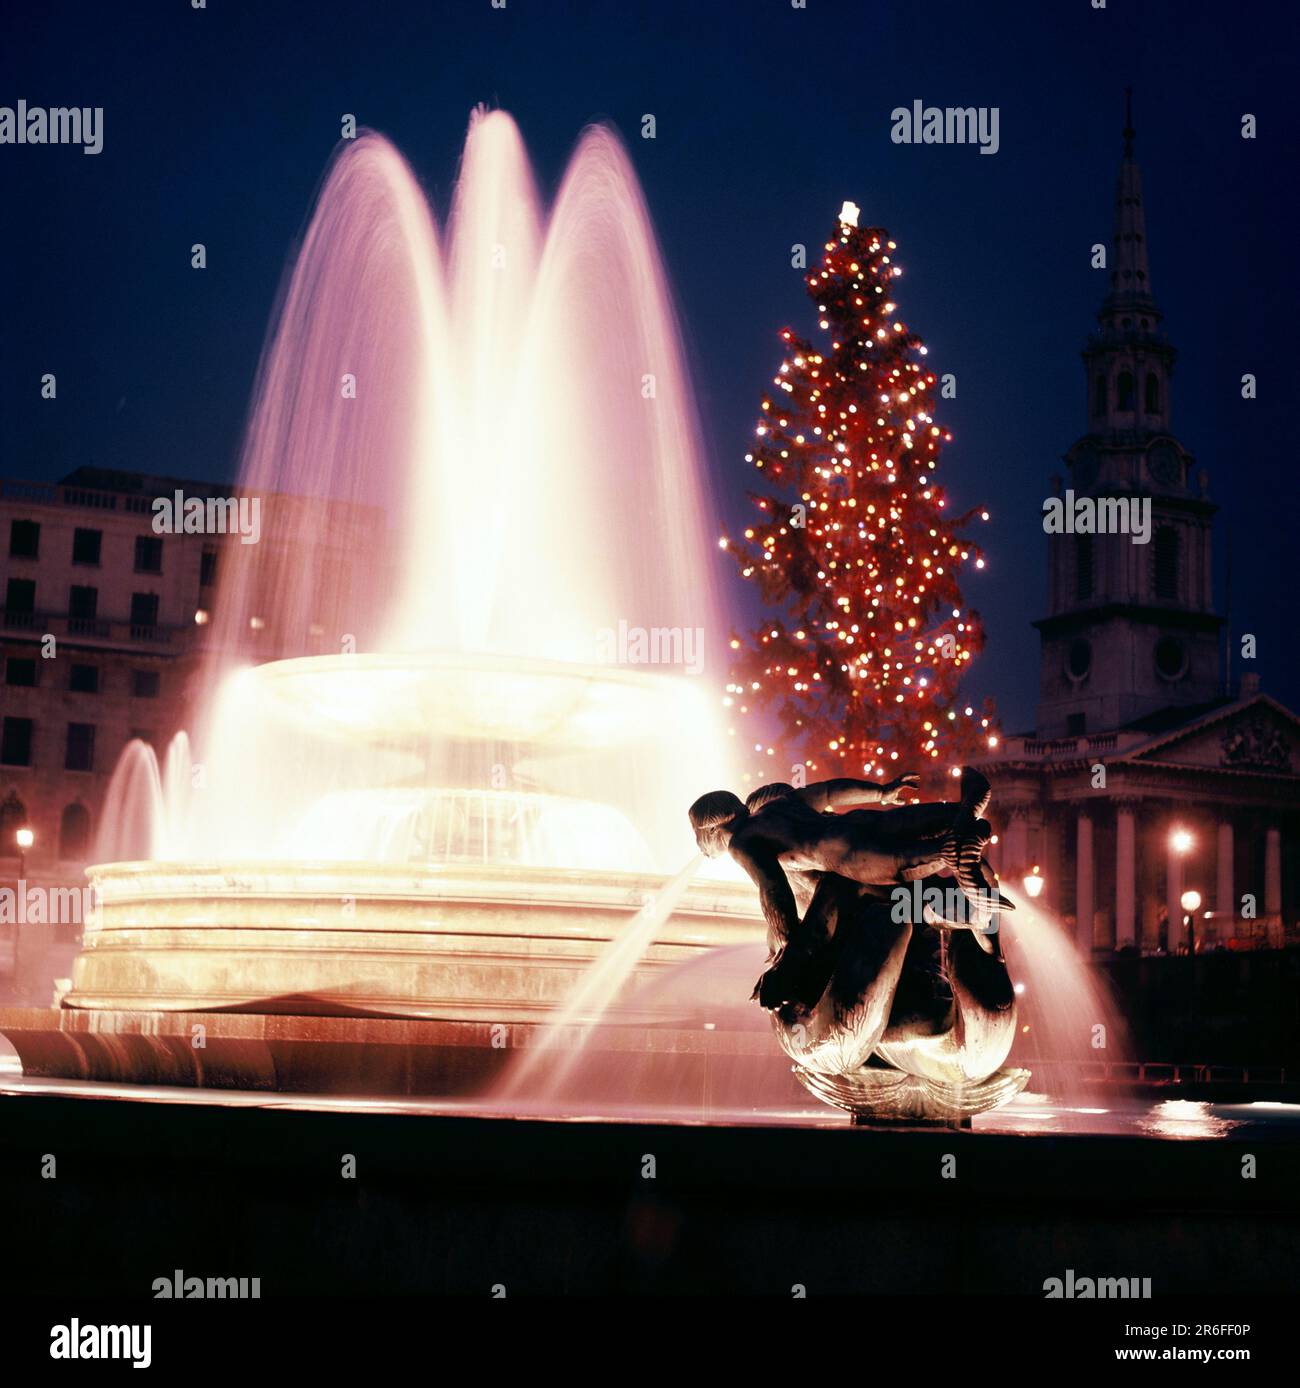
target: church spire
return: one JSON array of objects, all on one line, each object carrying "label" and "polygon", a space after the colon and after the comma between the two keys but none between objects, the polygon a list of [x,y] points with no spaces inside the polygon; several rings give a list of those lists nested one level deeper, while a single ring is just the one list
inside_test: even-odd
[{"label": "church spire", "polygon": [[1128,333],[1154,330],[1160,318],[1151,290],[1140,170],[1133,156],[1134,133],[1132,113],[1132,89],[1126,90],[1126,115],[1123,133],[1124,152],[1116,187],[1110,290],[1098,316],[1103,327]]},{"label": "church spire", "polygon": [[1036,624],[1042,639],[1038,736],[1051,739],[1122,727],[1159,710],[1208,702],[1219,696],[1219,620],[1212,608],[1210,517],[1215,513],[1193,459],[1174,436],[1170,397],[1177,353],[1162,331],[1150,284],[1141,179],[1134,156],[1135,136],[1131,95],[1126,93],[1123,153],[1116,189],[1114,238],[1105,269],[1110,282],[1094,329],[1082,351],[1087,391],[1087,428],[1065,454],[1072,504],[1093,500],[1097,516],[1110,503],[1139,505],[1151,524],[1145,538],[1110,523],[1098,523],[1091,534],[1079,529],[1049,534],[1050,613]]},{"label": "church spire", "polygon": [[1141,176],[1134,154],[1135,135],[1131,89],[1125,91],[1124,151],[1115,188],[1113,237],[1107,261],[1109,285],[1097,315],[1098,329],[1091,334],[1083,353],[1088,385],[1089,435],[1114,441],[1134,435],[1147,438],[1171,429],[1170,389],[1177,353],[1165,336],[1151,288]]}]

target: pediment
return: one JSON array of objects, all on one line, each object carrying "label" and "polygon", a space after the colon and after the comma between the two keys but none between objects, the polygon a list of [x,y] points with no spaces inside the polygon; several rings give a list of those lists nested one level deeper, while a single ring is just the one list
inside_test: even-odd
[{"label": "pediment", "polygon": [[1300,775],[1300,721],[1284,707],[1262,694],[1245,703],[1227,707],[1190,725],[1158,737],[1133,753],[1133,759],[1270,775]]}]

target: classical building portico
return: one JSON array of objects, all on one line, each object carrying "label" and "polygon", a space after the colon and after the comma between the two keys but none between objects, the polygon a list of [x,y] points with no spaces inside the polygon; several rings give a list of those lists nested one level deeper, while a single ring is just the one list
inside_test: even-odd
[{"label": "classical building portico", "polygon": [[1004,738],[995,767],[999,790],[994,817],[1000,832],[994,858],[1013,895],[1020,876],[1038,865],[1046,881],[1043,902],[1071,923],[1081,949],[1179,951],[1185,947],[1181,893],[1195,889],[1203,900],[1195,922],[1196,946],[1281,946],[1295,927],[1300,891],[1295,860],[1282,851],[1300,838],[1300,720],[1266,695],[1251,692],[1160,734],[1137,728],[1075,738]]}]

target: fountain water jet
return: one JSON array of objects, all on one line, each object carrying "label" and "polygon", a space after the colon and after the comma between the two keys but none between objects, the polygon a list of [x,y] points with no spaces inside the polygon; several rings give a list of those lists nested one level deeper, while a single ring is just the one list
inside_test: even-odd
[{"label": "fountain water jet", "polygon": [[[239,487],[263,498],[261,543],[226,547],[210,627],[214,651],[195,742],[205,777],[191,789],[186,746],[178,744],[161,777],[150,752],[130,749],[111,811],[133,829],[129,842],[106,843],[108,864],[91,870],[103,910],[75,966],[68,1008],[415,1017],[440,1026],[448,1089],[478,1082],[500,1059],[480,1034],[490,1025],[536,1026],[693,848],[683,810],[701,786],[731,781],[708,656],[722,638],[698,433],[672,302],[648,215],[626,153],[609,130],[587,129],[545,216],[515,124],[501,111],[473,116],[444,239],[406,163],[382,137],[366,133],[335,156],[283,290],[258,374]],[[634,949],[636,969],[653,971],[715,945],[758,935],[756,904],[743,884],[704,877],[675,887],[676,911]],[[663,634],[655,649],[693,653],[685,669],[605,664],[609,632],[629,628]],[[339,581],[340,559],[356,546],[367,507],[389,517],[389,541]]]},{"label": "fountain water jet", "polygon": [[104,806],[94,847],[97,862],[112,862],[136,858],[169,858],[178,847],[187,828],[193,770],[189,738],[182,730],[168,743],[161,767],[152,746],[134,736],[123,749],[104,795]]},{"label": "fountain water jet", "polygon": [[[706,650],[724,634],[713,579],[698,432],[667,283],[637,181],[618,139],[597,126],[582,135],[546,221],[516,126],[503,112],[477,112],[471,123],[444,246],[411,173],[387,141],[366,133],[335,159],[287,285],[259,376],[240,485],[264,494],[271,528],[279,496],[299,493],[384,507],[394,519],[391,574],[377,555],[357,587],[340,594],[329,573],[347,536],[314,546],[290,567],[272,544],[231,547],[213,623],[217,649],[245,662],[265,643],[316,656],[315,663],[218,673],[199,735],[210,777],[172,857],[298,856],[311,808],[343,794],[354,812],[386,818],[384,790],[484,788],[610,805],[647,840],[628,868],[668,870],[690,846],[679,808],[705,776],[728,780],[715,699],[681,673],[591,667],[602,657],[602,635],[619,627],[704,633]],[[555,867],[610,866],[598,838],[576,833],[549,845]],[[317,651],[364,640],[381,658],[318,655]],[[344,373],[356,381],[355,400],[339,391]]]},{"label": "fountain water jet", "polygon": [[530,1096],[545,1101],[560,1097],[594,1028],[604,1025],[611,1006],[625,987],[630,976],[682,898],[704,859],[698,853],[628,922],[619,935],[580,980],[557,1013],[535,1037],[531,1047],[504,1078],[496,1096],[503,1101]]},{"label": "fountain water jet", "polygon": [[1102,1063],[1122,1064],[1130,1059],[1128,1029],[1102,978],[1081,961],[1076,947],[1060,921],[1031,900],[1023,900],[1013,917],[1003,918],[1008,967],[1022,990],[1018,1002],[1019,1034],[1010,1059],[1033,1070],[1037,1081],[1070,1102],[1080,1102],[1087,1095],[1087,1074]]},{"label": "fountain water jet", "polygon": [[141,739],[132,738],[120,756],[106,791],[102,813],[94,847],[97,861],[155,857],[161,849],[166,814],[158,762],[152,747]]}]

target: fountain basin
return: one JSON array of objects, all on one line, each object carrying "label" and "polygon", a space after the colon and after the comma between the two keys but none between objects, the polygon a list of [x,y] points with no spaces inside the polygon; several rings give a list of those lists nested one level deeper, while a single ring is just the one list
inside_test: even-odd
[{"label": "fountain basin", "polygon": [[688,681],[674,680],[657,671],[477,652],[428,651],[391,654],[364,653],[284,659],[253,667],[241,675],[255,692],[260,713],[352,746],[406,744],[421,748],[442,740],[543,745],[549,750],[605,751],[641,741],[668,719],[699,714],[699,693]]},{"label": "fountain basin", "polygon": [[[98,899],[60,1009],[0,1009],[0,1030],[16,1046],[28,1076],[230,1089],[450,1096],[484,1092],[520,1050],[529,1049],[597,956],[663,886],[661,876],[471,864],[429,867],[344,863],[205,864],[138,861],[88,869]],[[763,1032],[739,1036],[704,1028],[660,989],[650,1003],[611,1003],[596,1030],[596,1050],[610,1054],[632,1094],[667,1070],[699,1088],[720,1058],[765,1072],[774,1060],[770,1039]],[[694,881],[633,971],[621,996],[635,997],[649,976],[720,946],[762,941],[763,926],[747,883]]]},{"label": "fountain basin", "polygon": [[[104,821],[127,829],[100,840],[100,861],[234,864],[331,863],[343,868],[467,863],[639,874],[671,870],[693,850],[683,811],[704,788],[729,782],[712,696],[702,681],[649,670],[478,654],[430,652],[416,654],[327,656],[276,661],[240,670],[221,681],[204,734],[202,789],[193,789],[189,744],[167,758],[168,795],[161,794],[157,764],[132,778],[130,765],[110,789]],[[136,743],[134,759],[152,762],[152,751]],[[155,801],[143,827],[138,799]]]},{"label": "fountain basin", "polygon": [[[288,863],[212,864],[141,862],[96,866],[87,870],[99,904],[85,931],[64,1008],[110,1011],[245,1011],[330,1016],[343,1014],[511,1024],[539,1022],[565,999],[602,949],[663,886],[661,876],[483,864],[406,866],[365,863]],[[762,925],[749,884],[705,881],[693,883],[632,976],[635,980],[712,948],[762,939]],[[604,1019],[635,1024],[666,1020],[620,1009],[617,1000]]]}]

